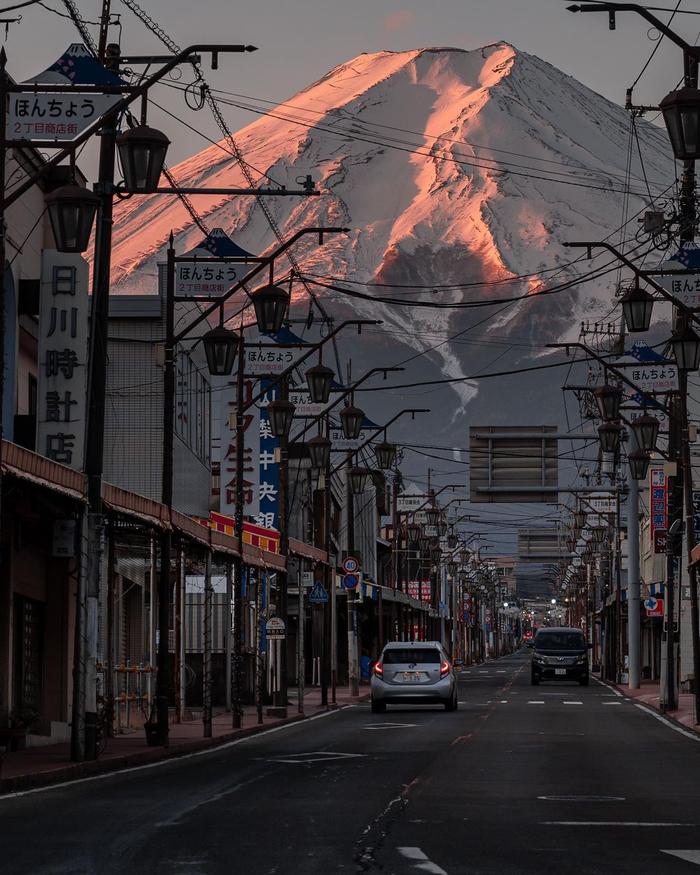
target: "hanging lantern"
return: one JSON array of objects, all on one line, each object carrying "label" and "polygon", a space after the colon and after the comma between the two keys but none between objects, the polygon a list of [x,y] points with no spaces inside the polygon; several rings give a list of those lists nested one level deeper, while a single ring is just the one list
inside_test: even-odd
[{"label": "hanging lantern", "polygon": [[382,470],[387,470],[392,468],[396,459],[397,451],[396,445],[383,441],[375,445],[374,450],[378,468]]},{"label": "hanging lantern", "polygon": [[422,534],[418,539],[419,549],[421,553],[426,553],[430,548],[432,540],[428,535]]},{"label": "hanging lantern", "polygon": [[421,527],[416,523],[407,525],[407,534],[409,542],[414,544],[418,542],[420,538],[421,534]]},{"label": "hanging lantern", "polygon": [[364,411],[354,405],[350,405],[345,407],[341,410],[340,417],[343,434],[346,440],[355,440],[359,437],[365,416]]},{"label": "hanging lantern", "polygon": [[352,467],[348,473],[351,491],[355,495],[360,495],[364,493],[370,473],[369,469],[362,467]]},{"label": "hanging lantern", "polygon": [[296,408],[294,404],[287,400],[281,399],[270,402],[267,408],[267,413],[272,434],[275,438],[287,438],[289,434],[293,420]]},{"label": "hanging lantern", "polygon": [[447,565],[447,570],[449,575],[454,577],[457,573],[458,567],[457,563],[449,562]]},{"label": "hanging lantern", "polygon": [[329,439],[323,436],[319,435],[307,441],[307,447],[311,462],[312,467],[316,469],[324,469],[327,467],[330,457],[331,443]]},{"label": "hanging lantern", "polygon": [[87,250],[97,208],[101,198],[84,187],[72,184],[59,187],[47,195],[45,199],[57,251],[64,252],[79,253]]},{"label": "hanging lantern", "polygon": [[332,381],[334,377],[333,370],[321,364],[310,367],[306,372],[306,379],[311,400],[313,403],[326,404],[329,399]]},{"label": "hanging lantern", "polygon": [[434,564],[438,564],[441,559],[441,552],[439,548],[435,548],[430,551],[430,556],[431,560]]},{"label": "hanging lantern", "polygon": [[632,421],[631,425],[637,445],[643,451],[648,452],[652,452],[656,447],[660,424],[657,418],[646,413],[646,410],[643,415]]},{"label": "hanging lantern", "polygon": [[162,132],[147,126],[142,125],[137,127],[128,129],[119,134],[116,139],[126,190],[132,193],[148,193],[157,190],[164,164],[166,154],[170,141]]},{"label": "hanging lantern", "polygon": [[460,551],[459,555],[462,565],[467,565],[469,561],[472,554],[468,549],[464,549]]},{"label": "hanging lantern", "polygon": [[599,427],[598,431],[601,446],[603,453],[616,453],[619,446],[621,431],[621,425],[612,423],[607,423]]},{"label": "hanging lantern", "polygon": [[618,419],[620,404],[622,396],[622,390],[620,386],[611,385],[607,383],[596,388],[593,393],[602,419],[605,421],[613,421]]},{"label": "hanging lantern", "polygon": [[425,511],[426,515],[427,523],[430,526],[436,527],[439,525],[441,512],[439,508],[435,507],[430,507]]},{"label": "hanging lantern", "polygon": [[239,335],[222,325],[213,328],[203,336],[202,341],[209,371],[212,376],[223,376],[231,374],[240,342]]},{"label": "hanging lantern", "polygon": [[449,533],[446,538],[448,549],[453,550],[457,547],[458,540],[458,536],[454,533]]},{"label": "hanging lantern", "polygon": [[677,365],[680,370],[689,371],[697,371],[700,364],[700,338],[692,328],[687,327],[680,332],[674,334],[670,341],[673,348],[674,357]]},{"label": "hanging lantern", "polygon": [[638,449],[629,453],[628,460],[631,476],[636,480],[643,480],[647,477],[650,461],[649,454],[642,450]]},{"label": "hanging lantern", "polygon": [[623,296],[621,300],[622,308],[627,328],[630,333],[637,333],[649,331],[654,301],[652,295],[636,283]]},{"label": "hanging lantern", "polygon": [[258,328],[262,334],[276,334],[281,328],[288,310],[290,297],[286,291],[277,285],[269,284],[254,292],[251,296],[255,311]]},{"label": "hanging lantern", "polygon": [[574,512],[575,526],[578,530],[582,530],[585,524],[587,513],[581,506]]},{"label": "hanging lantern", "polygon": [[671,92],[661,100],[659,107],[663,113],[664,119],[674,155],[677,160],[690,161],[700,159],[700,91],[696,88],[687,87]]},{"label": "hanging lantern", "polygon": [[606,527],[603,525],[597,525],[590,528],[593,535],[593,541],[597,544],[603,543],[605,537],[606,531]]}]

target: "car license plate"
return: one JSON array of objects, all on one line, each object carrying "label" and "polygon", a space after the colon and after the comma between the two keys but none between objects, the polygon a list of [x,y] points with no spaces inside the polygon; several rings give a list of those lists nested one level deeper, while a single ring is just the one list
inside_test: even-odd
[{"label": "car license plate", "polygon": [[420,681],[420,673],[413,671],[404,671],[402,680],[406,683],[407,682],[416,682]]},{"label": "car license plate", "polygon": [[555,671],[555,675],[566,675],[567,671],[566,668],[556,668]]}]

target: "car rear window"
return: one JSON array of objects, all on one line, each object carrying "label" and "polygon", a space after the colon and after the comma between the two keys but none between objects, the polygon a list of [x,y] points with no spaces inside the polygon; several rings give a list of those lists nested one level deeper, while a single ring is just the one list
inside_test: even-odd
[{"label": "car rear window", "polygon": [[536,649],[545,650],[576,650],[585,649],[585,640],[581,632],[573,631],[551,632],[538,632],[535,639],[535,645]]},{"label": "car rear window", "polygon": [[391,648],[384,652],[382,660],[384,664],[425,664],[438,665],[441,661],[440,652],[434,648]]}]

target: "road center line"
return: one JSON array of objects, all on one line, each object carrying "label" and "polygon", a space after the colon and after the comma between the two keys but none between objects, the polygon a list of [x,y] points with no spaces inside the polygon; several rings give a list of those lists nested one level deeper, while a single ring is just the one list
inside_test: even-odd
[{"label": "road center line", "polygon": [[538,823],[541,825],[581,826],[624,827],[639,827],[643,828],[656,827],[693,827],[697,824],[689,823],[663,822],[644,822],[622,821],[547,821]]}]

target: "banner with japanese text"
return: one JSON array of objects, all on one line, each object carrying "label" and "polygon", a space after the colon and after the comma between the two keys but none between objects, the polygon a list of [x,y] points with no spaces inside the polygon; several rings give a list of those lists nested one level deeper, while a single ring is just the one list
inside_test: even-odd
[{"label": "banner with japanese text", "polygon": [[84,464],[84,444],[87,378],[88,334],[88,264],[79,254],[65,253],[46,249],[42,254],[38,356],[39,364],[37,414],[37,452],[55,461],[82,471]]}]

